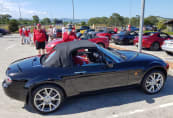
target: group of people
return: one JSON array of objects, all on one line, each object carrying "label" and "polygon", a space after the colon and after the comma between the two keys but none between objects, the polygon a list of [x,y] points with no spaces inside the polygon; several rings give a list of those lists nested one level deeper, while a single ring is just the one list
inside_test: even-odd
[{"label": "group of people", "polygon": [[[38,55],[42,55],[46,53],[45,50],[45,46],[48,42],[50,38],[50,42],[51,41],[55,39],[56,39],[57,35],[57,31],[56,26],[50,26],[48,30],[43,26],[40,25],[42,24],[38,24],[36,25],[38,26],[34,27],[33,32],[33,42],[35,45],[37,52],[38,50]],[[62,26],[62,39],[64,42],[73,41],[77,39],[77,38],[73,25],[69,25],[66,27]],[[22,46],[24,44],[30,44],[31,42],[31,38],[32,34],[31,33],[30,28],[26,28],[23,26],[21,26],[19,30],[19,33],[21,37],[21,42]]]},{"label": "group of people", "polygon": [[21,42],[22,46],[24,44],[31,44],[32,41],[31,40],[32,35],[31,32],[31,28],[29,27],[21,26],[19,29],[19,33],[21,37]]}]

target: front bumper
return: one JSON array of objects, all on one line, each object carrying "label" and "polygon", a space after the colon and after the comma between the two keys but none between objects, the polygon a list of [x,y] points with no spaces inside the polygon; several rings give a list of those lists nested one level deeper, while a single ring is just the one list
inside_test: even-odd
[{"label": "front bumper", "polygon": [[170,52],[173,52],[173,47],[169,47],[164,45],[162,45],[161,49],[162,47],[162,50]]},{"label": "front bumper", "polygon": [[26,101],[27,96],[28,92],[27,89],[24,88],[24,82],[22,85],[22,82],[14,82],[14,81],[9,85],[5,82],[7,81],[3,81],[2,86],[5,93],[8,97],[21,101]]}]

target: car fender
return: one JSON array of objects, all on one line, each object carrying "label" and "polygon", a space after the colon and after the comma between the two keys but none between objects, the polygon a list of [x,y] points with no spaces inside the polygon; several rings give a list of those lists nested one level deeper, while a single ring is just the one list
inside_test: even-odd
[{"label": "car fender", "polygon": [[44,77],[41,76],[34,78],[26,83],[25,86],[26,89],[28,89],[28,94],[32,95],[31,94],[31,91],[36,87],[40,85],[47,84],[52,84],[56,85],[62,89],[63,89],[65,95],[68,96],[73,96],[79,94],[73,87],[74,86],[71,86],[70,82],[67,82],[60,77]]},{"label": "car fender", "polygon": [[58,81],[62,79],[60,77],[54,78],[39,76],[36,77],[30,80],[25,84],[25,88],[30,89],[37,85],[41,84],[48,83],[56,82],[57,84],[57,82],[60,83],[62,84],[60,85],[63,85],[62,81],[60,81],[62,82]]},{"label": "car fender", "polygon": [[[154,61],[153,62],[149,64],[144,68],[142,77],[143,79],[145,75],[152,70],[156,69],[160,69],[165,72],[165,76],[167,76],[167,70],[165,69],[163,64],[161,63],[163,62]],[[142,78],[141,80],[143,80]]]}]

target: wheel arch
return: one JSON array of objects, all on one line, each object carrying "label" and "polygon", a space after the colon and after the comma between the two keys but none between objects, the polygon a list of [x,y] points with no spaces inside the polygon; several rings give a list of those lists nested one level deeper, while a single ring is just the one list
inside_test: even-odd
[{"label": "wheel arch", "polygon": [[141,85],[143,81],[143,80],[148,73],[155,70],[158,70],[163,72],[165,76],[165,80],[167,77],[167,72],[163,67],[159,66],[155,66],[155,67],[150,68],[146,71],[144,73],[142,77],[142,79],[140,83]]},{"label": "wheel arch", "polygon": [[32,96],[32,92],[39,87],[45,85],[53,85],[61,89],[63,93],[65,98],[66,98],[67,95],[64,88],[59,84],[58,83],[48,82],[47,81],[45,82],[35,84],[29,88],[26,99],[26,104],[28,104],[31,96]]}]

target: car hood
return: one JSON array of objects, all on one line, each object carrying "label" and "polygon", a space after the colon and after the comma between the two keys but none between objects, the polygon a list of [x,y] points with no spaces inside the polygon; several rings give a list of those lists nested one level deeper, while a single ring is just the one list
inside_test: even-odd
[{"label": "car hood", "polygon": [[119,52],[126,57],[126,61],[131,61],[135,60],[136,61],[162,61],[163,62],[161,59],[155,56],[149,54],[136,52],[134,51],[117,51]]},{"label": "car hood", "polygon": [[11,63],[7,70],[7,74],[15,73],[26,72],[27,72],[32,69],[36,67],[37,67],[41,66],[40,61],[40,57],[38,56],[31,56],[33,57],[29,57],[21,59],[20,59]]},{"label": "car hood", "polygon": [[60,38],[61,39],[57,39],[52,41],[45,46],[47,47],[53,47],[58,44],[65,42]]}]

